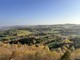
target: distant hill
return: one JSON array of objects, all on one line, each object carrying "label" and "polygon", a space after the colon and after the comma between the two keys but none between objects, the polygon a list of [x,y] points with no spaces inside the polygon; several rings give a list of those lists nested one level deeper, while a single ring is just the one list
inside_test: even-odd
[{"label": "distant hill", "polygon": [[15,26],[1,27],[0,26],[0,31],[11,30],[15,29],[20,30],[27,30],[31,32],[38,33],[36,32],[40,33],[38,32],[42,33],[40,32],[49,33],[54,33],[64,35],[80,35],[80,25],[76,24],[57,24],[55,25],[35,25],[31,26],[33,25],[28,26],[30,25],[26,26],[27,25],[21,26],[17,25]]}]

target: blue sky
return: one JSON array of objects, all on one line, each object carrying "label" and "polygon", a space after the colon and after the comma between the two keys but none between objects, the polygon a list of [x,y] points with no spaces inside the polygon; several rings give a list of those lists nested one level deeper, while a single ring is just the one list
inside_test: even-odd
[{"label": "blue sky", "polygon": [[0,26],[4,26],[15,25],[38,25],[53,24],[60,24],[71,23],[80,24],[80,0],[0,0]]}]

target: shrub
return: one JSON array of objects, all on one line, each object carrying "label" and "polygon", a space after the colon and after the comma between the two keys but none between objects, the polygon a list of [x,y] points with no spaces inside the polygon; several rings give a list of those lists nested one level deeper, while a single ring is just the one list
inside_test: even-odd
[{"label": "shrub", "polygon": [[64,54],[61,58],[61,60],[71,60],[71,56],[70,58],[71,54],[71,53],[72,52],[68,51],[65,53]]}]

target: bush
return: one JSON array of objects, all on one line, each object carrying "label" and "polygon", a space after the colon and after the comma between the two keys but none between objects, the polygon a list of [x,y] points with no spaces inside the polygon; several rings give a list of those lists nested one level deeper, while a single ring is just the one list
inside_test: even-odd
[{"label": "bush", "polygon": [[61,58],[61,60],[71,60],[70,55],[71,57],[71,53],[72,52],[68,51],[65,53],[64,54]]}]

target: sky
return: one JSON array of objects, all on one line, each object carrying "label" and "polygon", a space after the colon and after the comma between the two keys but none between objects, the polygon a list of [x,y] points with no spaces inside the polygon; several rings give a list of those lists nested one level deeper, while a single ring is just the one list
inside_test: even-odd
[{"label": "sky", "polygon": [[19,25],[44,25],[59,24],[64,24],[68,23],[75,24],[80,24],[80,0],[0,0],[0,26],[4,26]]}]

